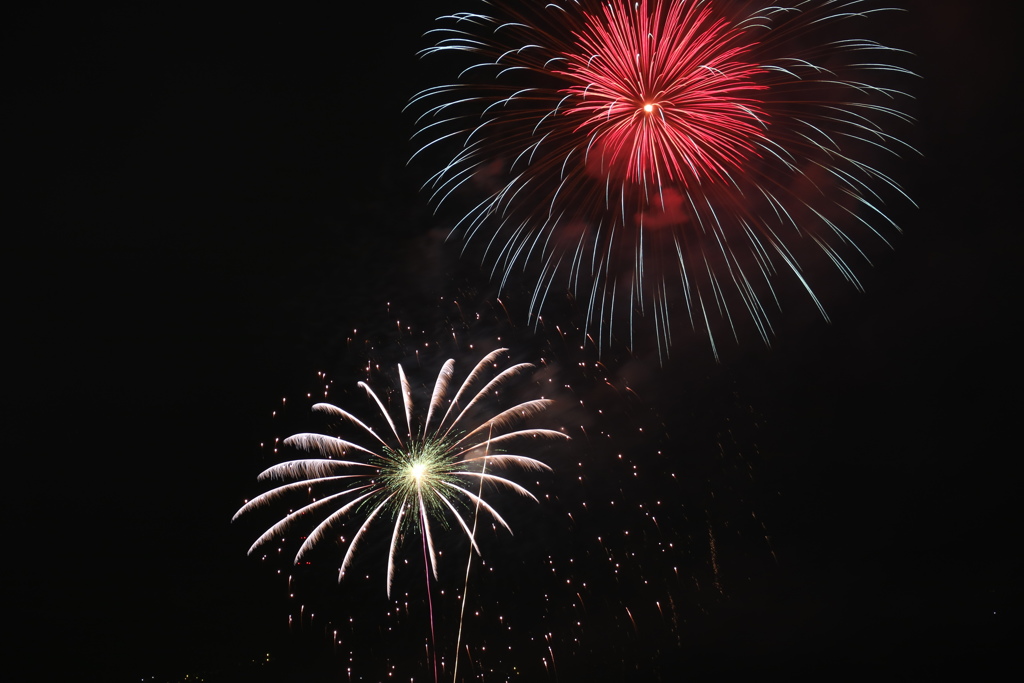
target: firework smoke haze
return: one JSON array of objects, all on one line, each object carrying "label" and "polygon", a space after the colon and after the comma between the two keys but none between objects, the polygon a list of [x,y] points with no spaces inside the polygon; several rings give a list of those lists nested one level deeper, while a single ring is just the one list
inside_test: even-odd
[{"label": "firework smoke haze", "polygon": [[456,83],[429,88],[415,96],[409,106],[419,111],[416,156],[449,155],[429,181],[436,204],[470,201],[453,230],[482,255],[503,287],[523,269],[535,277],[529,314],[539,316],[565,290],[586,310],[585,331],[603,340],[626,336],[632,346],[637,328],[651,329],[660,351],[670,347],[676,310],[688,319],[685,326],[706,334],[714,350],[723,332],[739,340],[750,325],[767,344],[773,336],[772,318],[796,293],[825,316],[825,306],[814,290],[821,262],[859,289],[856,269],[873,248],[899,229],[886,213],[885,202],[906,194],[875,162],[911,150],[892,131],[911,122],[901,107],[908,98],[900,88],[914,75],[899,64],[905,54],[861,36],[884,9],[862,0],[796,2],[789,6],[710,0],[559,0],[554,2],[486,3],[482,10],[441,17],[424,56],[452,54],[468,60]]}]

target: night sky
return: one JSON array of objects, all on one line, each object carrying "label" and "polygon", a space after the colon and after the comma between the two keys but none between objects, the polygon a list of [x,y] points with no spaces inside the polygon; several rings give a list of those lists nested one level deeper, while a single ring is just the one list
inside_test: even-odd
[{"label": "night sky", "polygon": [[[384,595],[384,554],[367,550],[364,579],[335,583],[339,555],[325,554],[301,578],[294,601],[277,571],[289,563],[246,557],[261,521],[230,523],[241,502],[264,490],[255,475],[281,458],[261,443],[322,427],[307,410],[329,377],[332,400],[363,416],[371,413],[356,381],[387,387],[397,361],[427,385],[445,358],[457,357],[461,374],[499,342],[561,386],[550,426],[566,427],[574,441],[543,451],[556,472],[530,485],[542,500],[509,506],[515,535],[489,534],[469,587],[474,662],[458,664],[466,680],[707,680],[725,675],[779,675],[807,681],[886,672],[921,676],[953,671],[982,681],[1009,661],[1010,634],[1019,631],[1018,411],[1019,221],[1012,210],[1020,136],[1012,100],[1010,21],[971,2],[913,0],[888,39],[915,53],[909,65],[921,75],[910,140],[923,153],[891,168],[921,208],[895,203],[891,213],[905,231],[857,269],[866,291],[820,290],[832,321],[824,322],[807,303],[779,315],[770,349],[754,335],[723,345],[717,364],[703,339],[679,332],[664,363],[651,348],[597,350],[583,342],[579,310],[559,306],[536,331],[527,324],[528,281],[513,283],[500,300],[479,263],[458,259],[459,244],[443,241],[452,216],[431,214],[421,166],[408,166],[414,118],[401,110],[415,91],[448,78],[414,56],[438,15],[468,9],[467,2],[433,0],[414,5],[364,3],[322,12],[124,7],[66,13],[40,6],[16,11],[3,22],[5,142],[9,215],[5,221],[6,459],[15,466],[4,499],[5,668],[19,680],[176,681],[311,681],[348,680],[433,680],[424,653],[423,571],[413,543],[398,583],[411,597],[399,611]],[[452,651],[465,546],[453,536],[454,558],[440,575],[438,647]],[[325,634],[340,628],[341,646]]]}]

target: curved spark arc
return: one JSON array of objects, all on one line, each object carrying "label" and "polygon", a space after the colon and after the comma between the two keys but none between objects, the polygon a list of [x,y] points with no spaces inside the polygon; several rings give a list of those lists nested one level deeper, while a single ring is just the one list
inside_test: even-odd
[{"label": "curved spark arc", "polygon": [[[357,514],[365,516],[347,547],[339,571],[340,581],[356,555],[357,548],[379,516],[393,517],[385,586],[389,597],[396,569],[396,556],[406,534],[417,530],[422,536],[429,571],[437,578],[438,560],[432,522],[444,524],[453,515],[475,551],[481,550],[463,514],[482,509],[511,533],[511,526],[494,507],[459,482],[476,482],[515,492],[537,501],[531,492],[508,477],[494,474],[489,470],[551,470],[547,464],[529,456],[493,451],[494,447],[525,440],[570,438],[562,432],[540,428],[514,428],[515,423],[540,413],[553,402],[546,399],[524,401],[485,420],[477,427],[462,427],[484,399],[496,394],[510,380],[534,366],[522,362],[500,371],[482,386],[447,425],[454,409],[507,349],[498,349],[484,356],[467,376],[437,426],[426,429],[445,402],[455,363],[449,359],[443,366],[434,385],[426,417],[418,430],[414,422],[412,387],[402,367],[398,366],[402,406],[409,432],[403,440],[379,396],[364,382],[357,383],[383,414],[396,443],[389,445],[364,423],[336,406],[319,402],[312,409],[353,424],[382,444],[376,450],[337,437],[312,433],[297,434],[284,440],[284,445],[322,456],[288,461],[268,468],[258,478],[285,482],[242,505],[233,519],[305,489],[312,492],[343,487],[308,503],[274,523],[249,549],[250,554],[294,527],[300,521],[328,511],[300,545],[294,560],[297,564],[316,546],[334,535],[334,530]],[[362,453],[368,455],[366,461],[333,459]]]},{"label": "curved spark arc", "polygon": [[895,63],[907,53],[849,33],[874,15],[896,10],[874,6],[872,0],[802,0],[786,6],[715,0],[553,0],[533,3],[487,2],[488,12],[442,16],[423,55],[462,54],[471,62],[454,83],[426,89],[411,99],[409,107],[418,110],[415,159],[453,143],[460,145],[426,182],[437,206],[482,192],[452,229],[467,245],[476,243],[500,288],[508,287],[514,271],[532,268],[537,278],[529,302],[530,316],[537,320],[561,282],[586,311],[584,331],[610,341],[621,316],[633,345],[633,330],[644,317],[652,322],[660,353],[671,345],[673,310],[683,311],[690,327],[706,334],[714,350],[719,326],[738,342],[746,319],[766,344],[774,337],[772,315],[789,304],[777,284],[788,279],[828,319],[808,272],[820,261],[860,288],[852,260],[870,262],[848,227],[888,246],[884,231],[900,229],[886,214],[884,194],[913,203],[895,181],[873,163],[877,155],[897,157],[912,148],[888,128],[913,122],[900,106],[910,96],[887,83],[916,75]]}]

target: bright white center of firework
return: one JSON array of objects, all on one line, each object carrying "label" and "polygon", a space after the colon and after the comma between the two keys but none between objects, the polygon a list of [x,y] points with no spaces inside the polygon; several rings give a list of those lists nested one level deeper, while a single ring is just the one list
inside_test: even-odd
[{"label": "bright white center of firework", "polygon": [[654,105],[650,103],[647,103],[643,105],[643,110],[644,112],[649,114],[653,112],[654,110]]},{"label": "bright white center of firework", "polygon": [[417,483],[421,482],[426,473],[427,468],[426,464],[417,462],[411,465],[409,469],[409,474],[410,478],[414,479]]}]

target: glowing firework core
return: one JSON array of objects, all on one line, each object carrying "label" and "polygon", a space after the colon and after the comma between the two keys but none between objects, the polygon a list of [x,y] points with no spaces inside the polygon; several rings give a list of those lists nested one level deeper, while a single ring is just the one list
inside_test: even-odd
[{"label": "glowing firework core", "polygon": [[413,502],[421,498],[429,508],[440,501],[435,499],[458,479],[453,476],[464,469],[457,464],[453,443],[443,439],[425,439],[421,441],[409,443],[401,450],[386,449],[387,459],[380,459],[380,482],[384,487],[401,492],[398,501]]},{"label": "glowing firework core", "polygon": [[418,462],[413,464],[410,468],[410,475],[419,485],[424,475],[427,467],[426,463]]}]

